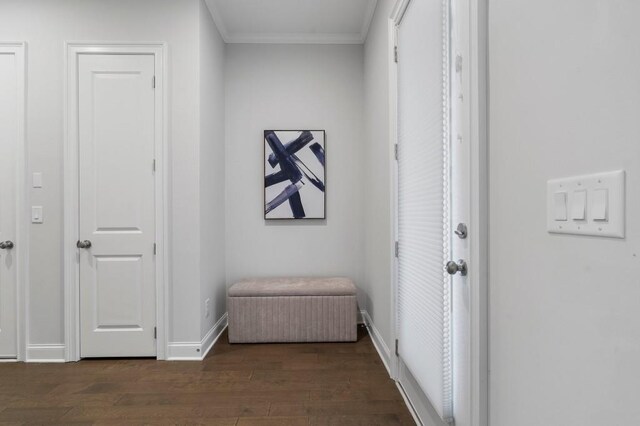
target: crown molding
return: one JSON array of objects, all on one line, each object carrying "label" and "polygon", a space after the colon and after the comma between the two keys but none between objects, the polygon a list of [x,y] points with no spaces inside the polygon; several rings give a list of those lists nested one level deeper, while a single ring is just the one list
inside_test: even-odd
[{"label": "crown molding", "polygon": [[378,0],[370,0],[364,14],[362,25],[359,33],[236,33],[228,31],[215,0],[206,0],[205,3],[220,34],[224,42],[232,44],[238,43],[251,44],[363,44],[366,40],[371,23],[377,6]]},{"label": "crown molding", "polygon": [[225,43],[229,43],[229,34],[222,18],[222,15],[219,10],[215,1],[216,0],[205,0],[205,4],[207,7],[216,27],[222,38]]},{"label": "crown molding", "polygon": [[368,36],[369,29],[371,25],[377,6],[379,0],[373,0],[375,1],[370,1],[364,16],[363,24],[361,29],[360,38],[362,44],[365,43]]},{"label": "crown molding", "polygon": [[362,44],[362,39],[360,34],[320,34],[298,33],[235,33],[228,36],[226,43],[265,44]]}]

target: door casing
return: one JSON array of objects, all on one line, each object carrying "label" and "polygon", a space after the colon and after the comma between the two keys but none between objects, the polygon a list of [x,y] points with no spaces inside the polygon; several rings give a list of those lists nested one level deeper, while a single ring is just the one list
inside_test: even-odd
[{"label": "door casing", "polygon": [[[488,0],[469,0],[469,7],[469,57],[465,59],[470,81],[469,108],[470,150],[470,218],[469,223],[470,255],[467,261],[469,269],[470,307],[471,322],[470,327],[470,383],[469,396],[471,403],[469,416],[472,426],[485,426],[489,424],[488,403],[489,388],[488,379],[488,290],[489,282],[488,259],[488,197],[489,193],[488,174],[488,46]],[[398,333],[397,308],[398,292],[398,267],[394,244],[398,237],[398,171],[394,146],[397,141],[398,131],[397,89],[398,79],[394,48],[397,44],[397,28],[411,0],[398,0],[388,21],[389,105],[390,140],[389,151],[389,160],[391,164],[391,208],[392,217],[390,230],[392,245],[388,248],[392,266],[391,309],[392,339],[396,341]],[[398,383],[403,394],[399,357],[392,351],[390,366],[392,376]]]},{"label": "door casing", "polygon": [[154,56],[156,93],[155,104],[155,149],[156,155],[155,184],[155,241],[157,246],[155,271],[156,289],[157,359],[166,359],[167,354],[168,298],[168,222],[168,174],[167,81],[167,43],[114,43],[68,42],[65,45],[65,95],[64,184],[64,239],[65,361],[76,361],[80,360],[80,328],[79,257],[76,243],[79,239],[79,221],[78,216],[79,194],[79,175],[78,154],[79,150],[78,127],[78,59],[80,55],[101,54],[148,54]]},{"label": "door casing", "polygon": [[16,257],[16,293],[17,361],[26,361],[27,356],[28,334],[28,292],[29,278],[28,253],[29,235],[28,208],[30,201],[27,185],[28,179],[28,149],[26,137],[26,64],[27,44],[23,42],[0,42],[0,53],[14,55],[16,62],[17,99],[18,119],[16,178],[16,222],[15,247],[13,251]]}]

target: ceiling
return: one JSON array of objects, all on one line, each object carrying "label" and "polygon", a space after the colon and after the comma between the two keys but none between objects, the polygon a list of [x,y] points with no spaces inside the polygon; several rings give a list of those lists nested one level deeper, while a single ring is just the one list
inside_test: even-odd
[{"label": "ceiling", "polygon": [[206,0],[206,3],[223,38],[228,43],[302,43],[325,44],[359,44],[364,42],[374,13],[377,0]]}]

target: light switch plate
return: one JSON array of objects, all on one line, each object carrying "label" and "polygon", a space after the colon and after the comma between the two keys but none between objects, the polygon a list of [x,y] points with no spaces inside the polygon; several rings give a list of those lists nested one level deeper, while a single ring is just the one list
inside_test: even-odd
[{"label": "light switch plate", "polygon": [[32,175],[32,187],[35,188],[42,188],[42,173],[40,172],[34,172]]},{"label": "light switch plate", "polygon": [[32,206],[32,223],[36,224],[43,223],[43,207],[41,206]]},{"label": "light switch plate", "polygon": [[[620,238],[625,238],[625,173],[622,169],[617,171],[549,180],[547,184],[547,230],[551,233],[586,235]],[[558,219],[557,208],[557,196],[559,192],[567,192],[567,208],[570,213],[568,220]]]}]

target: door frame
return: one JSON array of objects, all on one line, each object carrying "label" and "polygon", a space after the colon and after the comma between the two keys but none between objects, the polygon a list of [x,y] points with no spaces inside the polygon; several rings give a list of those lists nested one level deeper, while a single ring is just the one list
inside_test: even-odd
[{"label": "door frame", "polygon": [[156,295],[156,325],[157,329],[156,352],[156,359],[166,359],[168,340],[168,281],[169,277],[168,262],[168,219],[169,205],[168,164],[169,156],[168,145],[167,50],[166,43],[133,43],[66,42],[64,46],[65,61],[64,134],[64,286],[65,361],[76,361],[80,360],[80,323],[79,256],[76,244],[79,238],[79,220],[78,216],[79,194],[79,186],[78,93],[78,61],[80,55],[93,54],[145,54],[154,56],[156,81],[155,114],[155,151],[156,155],[155,184],[155,241],[157,245],[155,273]]},{"label": "door frame", "polygon": [[[488,378],[489,338],[488,321],[489,261],[489,220],[488,199],[489,193],[488,170],[488,149],[488,0],[469,0],[470,34],[469,47],[470,57],[466,59],[470,75],[470,159],[471,163],[470,174],[471,185],[469,234],[471,238],[469,264],[470,308],[471,321],[470,328],[470,376],[471,426],[487,426],[489,422],[489,385]],[[395,252],[395,243],[398,237],[398,167],[395,154],[398,130],[397,91],[398,77],[395,59],[395,47],[397,43],[397,28],[411,0],[397,0],[388,24],[389,102],[390,144],[389,148],[391,168],[391,245],[389,255],[392,267],[391,308],[392,340],[396,341],[398,334],[397,304],[398,300],[398,264]],[[420,405],[420,401],[411,402],[402,388],[399,358],[393,350],[391,354],[391,375],[400,385],[401,390],[409,400],[409,405]],[[408,382],[407,387],[414,386]]]},{"label": "door frame", "polygon": [[16,303],[17,361],[25,361],[27,356],[28,334],[28,305],[29,268],[28,264],[29,242],[29,207],[30,199],[27,187],[28,177],[28,147],[26,135],[26,111],[27,71],[26,62],[27,46],[26,42],[0,42],[0,51],[4,54],[14,54],[16,61],[16,66],[18,122],[18,139],[16,171],[16,228],[14,253],[16,257]]}]

